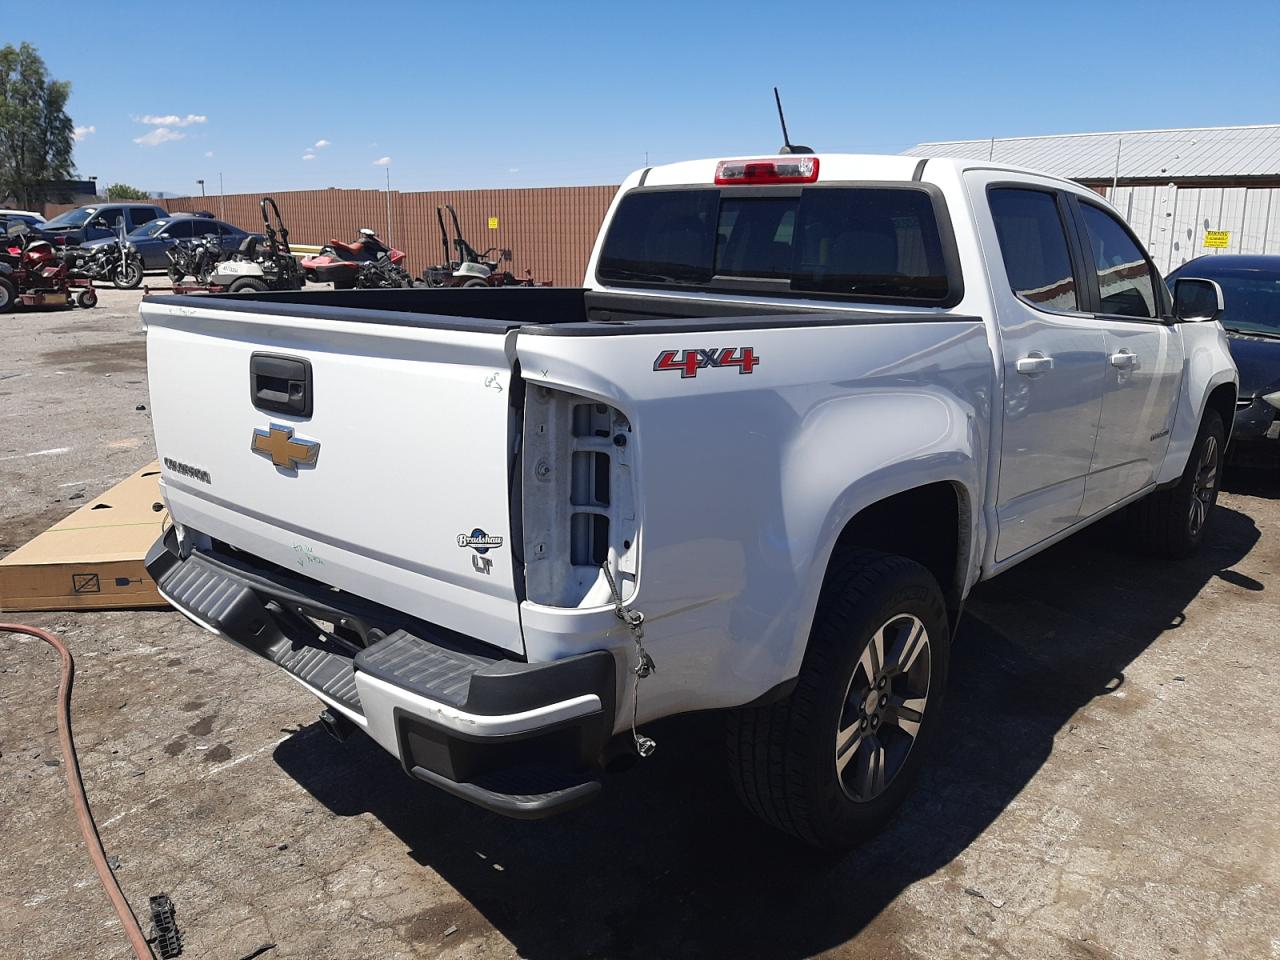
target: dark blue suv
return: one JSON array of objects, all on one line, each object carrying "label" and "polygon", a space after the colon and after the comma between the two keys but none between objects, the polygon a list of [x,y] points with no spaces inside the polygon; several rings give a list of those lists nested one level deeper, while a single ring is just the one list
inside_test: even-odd
[{"label": "dark blue suv", "polygon": [[117,202],[87,205],[64,212],[34,229],[32,234],[60,245],[76,246],[88,241],[119,236],[122,226],[125,233],[130,233],[156,218],[169,216],[163,207],[154,204]]}]

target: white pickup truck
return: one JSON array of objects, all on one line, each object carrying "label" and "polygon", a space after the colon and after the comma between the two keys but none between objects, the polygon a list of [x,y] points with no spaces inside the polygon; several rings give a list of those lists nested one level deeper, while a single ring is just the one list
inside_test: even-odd
[{"label": "white pickup truck", "polygon": [[814,845],[855,843],[890,815],[940,724],[950,641],[969,589],[1104,516],[1128,506],[1138,539],[1167,560],[1191,552],[1205,536],[1236,399],[1236,375],[1219,322],[1221,291],[1209,280],[1182,280],[1172,297],[1139,243],[1103,199],[1076,184],[1018,168],[945,159],[783,153],[757,159],[705,160],[648,168],[627,178],[606,217],[581,289],[382,290],[153,297],[143,300],[155,434],[173,526],[147,559],[160,591],[195,623],[277,664],[324,703],[323,722],[339,738],[357,727],[398,758],[410,775],[503,814],[533,818],[579,805],[597,793],[613,763],[653,749],[642,728],[658,718],[711,708],[727,712],[728,758],[744,802],[766,820]]}]

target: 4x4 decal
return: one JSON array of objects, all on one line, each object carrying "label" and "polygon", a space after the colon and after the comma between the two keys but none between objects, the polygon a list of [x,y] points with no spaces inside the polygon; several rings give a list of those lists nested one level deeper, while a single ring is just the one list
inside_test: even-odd
[{"label": "4x4 decal", "polygon": [[704,349],[666,350],[659,354],[653,365],[653,371],[678,370],[682,378],[696,377],[699,370],[706,368],[725,367],[737,367],[740,375],[750,374],[761,361],[755,354],[751,346]]}]

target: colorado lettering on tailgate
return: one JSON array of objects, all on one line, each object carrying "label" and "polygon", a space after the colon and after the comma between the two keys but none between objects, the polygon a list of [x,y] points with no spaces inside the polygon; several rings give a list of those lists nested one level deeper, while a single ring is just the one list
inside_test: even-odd
[{"label": "colorado lettering on tailgate", "polygon": [[725,367],[737,367],[740,375],[751,374],[756,366],[761,362],[751,346],[704,349],[664,350],[658,356],[653,365],[654,371],[678,370],[682,378],[696,377],[699,370],[704,368]]}]

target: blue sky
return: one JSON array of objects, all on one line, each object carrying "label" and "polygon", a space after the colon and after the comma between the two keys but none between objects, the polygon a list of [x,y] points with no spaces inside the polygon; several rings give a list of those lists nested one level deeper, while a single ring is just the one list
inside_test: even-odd
[{"label": "blue sky", "polygon": [[72,81],[71,115],[82,134],[75,153],[79,173],[159,191],[195,192],[198,177],[214,192],[221,172],[227,193],[327,187],[382,187],[388,162],[393,186],[404,190],[614,183],[645,162],[774,151],[780,140],[769,88],[781,86],[793,139],[826,151],[897,152],[925,140],[1280,121],[1280,19],[1270,3],[889,3],[771,2],[423,3],[371,2],[287,4],[63,3],[54,17],[46,4],[5,4],[0,41],[32,41],[56,78]]}]

